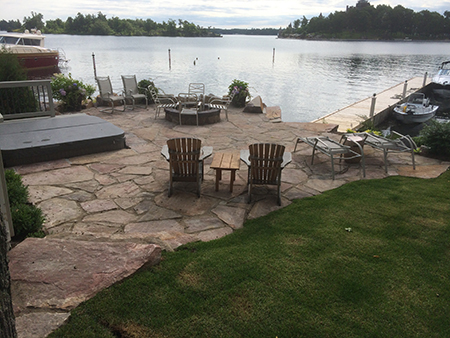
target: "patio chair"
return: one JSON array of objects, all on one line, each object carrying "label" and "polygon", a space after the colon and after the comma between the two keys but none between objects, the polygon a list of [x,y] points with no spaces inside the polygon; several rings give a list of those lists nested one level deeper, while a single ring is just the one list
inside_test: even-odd
[{"label": "patio chair", "polygon": [[234,91],[229,95],[228,95],[227,99],[225,99],[213,98],[208,104],[209,109],[215,109],[224,110],[226,115],[226,119],[228,122],[228,108],[234,97],[235,93]]},{"label": "patio chair", "polygon": [[96,77],[96,79],[99,89],[99,91],[101,99],[107,102],[111,103],[111,108],[106,108],[99,111],[105,112],[110,110],[112,114],[115,110],[115,102],[122,102],[123,104],[123,111],[125,111],[126,107],[126,102],[124,96],[120,95],[115,95],[112,89],[111,81],[109,76],[105,77]]},{"label": "patio chair", "polygon": [[124,88],[124,92],[125,98],[131,100],[132,102],[132,108],[134,111],[135,105],[136,98],[137,99],[144,99],[145,101],[145,109],[147,109],[148,105],[148,100],[146,95],[144,94],[139,93],[139,89],[145,90],[147,89],[138,87],[138,84],[135,75],[123,75],[121,76]]},{"label": "patio chair", "polygon": [[190,83],[188,89],[188,93],[197,95],[197,101],[200,106],[200,110],[202,110],[204,109],[205,89],[205,85],[202,83]]},{"label": "patio chair", "polygon": [[392,132],[400,138],[394,139],[390,139],[371,133],[366,132],[362,133],[358,133],[355,135],[362,135],[366,136],[366,144],[376,149],[383,151],[383,155],[385,168],[385,172],[388,173],[387,164],[387,157],[389,153],[394,153],[409,152],[411,155],[413,168],[415,171],[415,163],[414,150],[418,147],[413,140],[409,135],[403,135],[394,131]]},{"label": "patio chair", "polygon": [[[327,156],[331,158],[332,177],[333,181],[335,178],[334,161],[338,158],[334,156],[339,155],[339,162],[340,164],[344,155],[346,160],[350,160],[356,158],[361,158],[362,167],[363,173],[363,177],[365,177],[365,163],[363,147],[359,143],[354,141],[350,138],[346,139],[354,146],[345,145],[333,140],[326,136],[320,136],[316,137],[304,137],[306,138],[298,137],[294,150],[295,153],[298,143],[303,142],[313,147],[311,163],[313,166],[315,151],[318,150]],[[358,151],[353,150],[356,148]]]},{"label": "patio chair", "polygon": [[179,93],[178,96],[178,100],[180,104],[179,109],[179,123],[181,126],[182,122],[182,115],[195,115],[196,119],[196,124],[198,127],[199,123],[199,119],[198,115],[201,103],[198,101],[198,97],[196,94],[188,93]]},{"label": "patio chair", "polygon": [[167,140],[167,145],[163,146],[161,153],[169,163],[169,171],[170,175],[168,196],[170,197],[173,192],[173,182],[195,182],[197,185],[197,196],[200,197],[201,183],[203,179],[204,165],[204,160],[212,154],[213,148],[211,147],[201,147],[201,140],[194,138],[175,138]]},{"label": "patio chair", "polygon": [[292,159],[291,153],[285,151],[285,147],[277,144],[263,143],[249,145],[249,150],[241,150],[240,159],[248,165],[248,202],[250,204],[253,185],[277,185],[277,201],[278,205],[281,205],[281,174],[282,170]]},{"label": "patio chair", "polygon": [[171,96],[166,94],[162,95],[158,95],[155,89],[151,84],[148,88],[148,89],[156,106],[155,111],[155,119],[159,116],[160,112],[161,109],[170,108],[178,109],[179,103],[174,96]]}]

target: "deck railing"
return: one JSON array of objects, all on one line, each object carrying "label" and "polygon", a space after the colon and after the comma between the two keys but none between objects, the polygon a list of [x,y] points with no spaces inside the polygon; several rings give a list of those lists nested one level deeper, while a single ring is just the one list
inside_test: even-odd
[{"label": "deck railing", "polygon": [[0,121],[14,119],[32,117],[41,117],[45,116],[54,117],[55,113],[50,80],[30,80],[28,81],[12,81],[0,82]]}]

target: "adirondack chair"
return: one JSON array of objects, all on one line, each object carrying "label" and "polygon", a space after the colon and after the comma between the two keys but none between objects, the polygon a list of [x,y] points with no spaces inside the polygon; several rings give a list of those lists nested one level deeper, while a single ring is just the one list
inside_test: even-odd
[{"label": "adirondack chair", "polygon": [[278,205],[281,205],[281,174],[282,170],[292,159],[291,153],[285,151],[285,147],[277,144],[261,143],[249,145],[249,150],[241,150],[241,160],[247,164],[248,168],[248,203],[251,203],[252,185],[277,185],[277,201]]},{"label": "adirondack chair", "polygon": [[167,140],[167,145],[164,146],[161,153],[169,163],[169,171],[170,175],[168,196],[170,197],[173,192],[173,182],[195,182],[197,185],[197,196],[200,197],[201,187],[201,183],[203,179],[203,161],[212,154],[212,147],[201,147],[201,140],[194,138],[176,138]]}]

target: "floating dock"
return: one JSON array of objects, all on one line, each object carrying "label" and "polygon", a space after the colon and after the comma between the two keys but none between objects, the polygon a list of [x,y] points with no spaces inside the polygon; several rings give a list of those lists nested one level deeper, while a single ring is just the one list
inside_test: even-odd
[{"label": "floating dock", "polygon": [[404,82],[387,89],[382,92],[352,104],[346,107],[315,120],[311,123],[329,123],[339,125],[338,132],[345,132],[349,129],[358,129],[364,121],[373,118],[374,125],[377,125],[386,119],[392,108],[401,102],[412,93],[419,91],[431,82],[425,77],[414,77]]}]

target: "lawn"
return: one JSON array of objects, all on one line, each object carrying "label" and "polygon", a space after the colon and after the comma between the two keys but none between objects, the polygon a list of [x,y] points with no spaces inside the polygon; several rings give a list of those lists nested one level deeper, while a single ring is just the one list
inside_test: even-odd
[{"label": "lawn", "polygon": [[450,170],[434,180],[399,177],[354,182],[316,196],[294,201],[291,205],[266,216],[246,222],[243,228],[224,238],[206,243],[194,243],[180,247],[176,252],[165,252],[159,265],[135,275],[103,291],[74,310],[67,324],[48,337],[60,337],[323,337],[450,337]]}]

